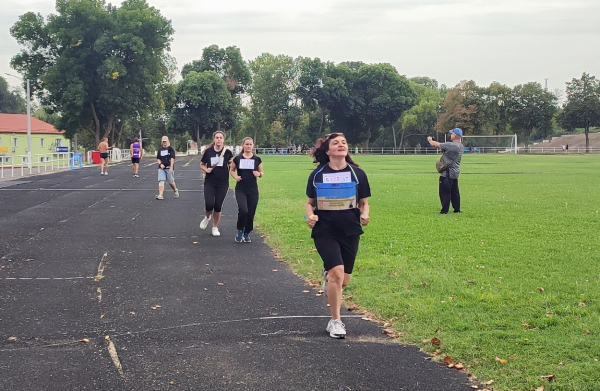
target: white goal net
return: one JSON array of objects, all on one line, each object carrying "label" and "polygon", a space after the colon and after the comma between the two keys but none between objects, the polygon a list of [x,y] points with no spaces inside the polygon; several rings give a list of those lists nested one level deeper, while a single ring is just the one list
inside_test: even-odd
[{"label": "white goal net", "polygon": [[482,135],[462,136],[462,143],[465,148],[465,152],[480,153],[517,153],[517,135]]}]

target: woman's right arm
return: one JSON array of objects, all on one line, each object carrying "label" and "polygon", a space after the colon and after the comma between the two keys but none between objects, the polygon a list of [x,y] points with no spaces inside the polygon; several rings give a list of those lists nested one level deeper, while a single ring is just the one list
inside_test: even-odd
[{"label": "woman's right arm", "polygon": [[305,211],[307,218],[307,224],[312,228],[315,226],[318,220],[318,216],[314,214],[315,203],[315,199],[313,198],[308,198],[308,199],[305,205]]},{"label": "woman's right arm", "polygon": [[237,175],[236,171],[237,169],[237,167],[233,159],[232,160],[230,164],[230,174],[238,183],[241,179],[241,177]]}]

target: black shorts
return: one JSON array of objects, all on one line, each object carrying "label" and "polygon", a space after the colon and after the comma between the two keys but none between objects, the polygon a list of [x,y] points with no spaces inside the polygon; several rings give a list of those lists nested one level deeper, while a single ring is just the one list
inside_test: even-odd
[{"label": "black shorts", "polygon": [[336,266],[343,265],[345,274],[352,274],[354,264],[358,249],[360,239],[360,235],[354,235],[356,236],[336,237],[338,238],[328,237],[320,237],[314,238],[315,246],[323,261],[325,270],[328,271]]},{"label": "black shorts", "polygon": [[105,153],[100,153],[100,158],[108,158],[108,154],[109,156],[108,152],[103,152]]},{"label": "black shorts", "polygon": [[131,158],[132,164],[137,164],[135,163],[139,164],[140,160],[140,158]]}]

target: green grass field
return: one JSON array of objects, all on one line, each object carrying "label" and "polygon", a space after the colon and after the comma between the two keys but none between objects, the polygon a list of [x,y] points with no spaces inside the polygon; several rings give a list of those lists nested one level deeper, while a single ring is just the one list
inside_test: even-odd
[{"label": "green grass field", "polygon": [[[402,332],[401,342],[418,345],[428,352],[441,351],[436,360],[449,356],[456,362],[461,362],[481,381],[495,381],[489,388],[496,390],[533,390],[543,385],[546,390],[600,390],[600,245],[597,237],[600,233],[600,155],[556,155],[552,156],[478,155],[463,156],[460,183],[463,214],[440,215],[437,178],[434,168],[436,156],[358,156],[354,158],[368,174],[371,188],[371,222],[363,235],[352,281],[345,291],[346,305],[360,306],[381,320],[391,321],[396,332]],[[296,273],[309,280],[320,280],[321,261],[314,249],[309,230],[303,218],[307,177],[314,167],[308,156],[262,156],[265,176],[260,182],[260,199],[256,222],[279,257],[289,263]],[[423,342],[434,337],[441,339],[440,348]],[[539,378],[555,374],[553,382]]]}]

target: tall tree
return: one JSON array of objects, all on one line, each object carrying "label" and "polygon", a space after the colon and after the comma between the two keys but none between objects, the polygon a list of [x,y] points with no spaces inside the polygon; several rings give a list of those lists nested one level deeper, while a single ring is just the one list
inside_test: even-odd
[{"label": "tall tree", "polygon": [[204,48],[201,59],[185,65],[182,70],[182,78],[192,71],[201,72],[214,70],[225,82],[230,92],[234,95],[245,93],[251,82],[251,75],[247,64],[243,59],[239,48],[232,46],[225,48],[219,48],[217,44]]},{"label": "tall tree", "polygon": [[577,127],[584,128],[586,143],[586,152],[589,152],[589,130],[590,126],[600,126],[600,81],[588,73],[584,72],[579,80],[574,78],[571,82],[566,83],[567,100],[563,106],[563,110],[559,116],[560,125],[569,130],[572,130]]},{"label": "tall tree", "polygon": [[544,137],[551,133],[552,129],[552,120],[557,109],[556,102],[556,97],[551,93],[543,89],[540,83],[532,82],[522,85],[518,85],[513,88],[512,97],[509,103],[509,111],[511,118],[511,125],[515,132],[521,137],[524,142],[525,146],[529,145],[531,137]]},{"label": "tall tree", "polygon": [[11,66],[33,81],[33,87],[44,105],[61,114],[61,127],[71,134],[83,129],[93,134],[96,140],[109,135],[124,117],[131,116],[151,105],[158,86],[169,77],[168,55],[173,30],[170,21],[164,18],[157,9],[149,6],[145,0],[125,0],[120,7],[115,7],[102,0],[56,0],[56,14],[51,14],[46,20],[39,14],[29,13],[23,14],[11,29],[11,33],[25,49],[12,58]]},{"label": "tall tree", "polygon": [[199,72],[192,71],[187,73],[184,79],[180,82],[177,93],[179,105],[177,112],[183,123],[193,126],[196,137],[196,142],[200,140],[201,130],[203,135],[209,135],[212,130],[220,130],[221,121],[230,114],[233,102],[226,84],[215,71],[209,71]]},{"label": "tall tree", "polygon": [[412,86],[416,93],[416,104],[404,113],[399,121],[400,135],[400,141],[396,145],[395,125],[392,130],[394,138],[394,147],[401,146],[404,144],[405,137],[411,134],[418,134],[427,135],[431,134],[436,123],[439,105],[442,101],[441,95],[437,87],[437,81],[427,78],[428,80],[423,83],[423,78],[418,78],[416,83],[414,78],[410,80]]},{"label": "tall tree", "polygon": [[7,81],[0,75],[0,113],[19,114],[26,113],[26,101],[21,95],[16,92],[9,89],[9,85]]},{"label": "tall tree", "polygon": [[446,133],[449,129],[460,127],[464,131],[466,135],[481,134],[483,128],[484,118],[484,103],[482,98],[481,100],[480,90],[473,81],[463,81],[446,93],[436,127],[436,131],[440,133]]},{"label": "tall tree", "polygon": [[[286,114],[290,107],[298,103],[295,94],[298,83],[297,76],[297,68],[296,63],[292,57],[281,55],[275,56],[268,53],[264,53],[249,63],[250,70],[252,75],[252,84],[249,90],[252,100],[252,110],[256,111],[255,118],[262,118],[269,124],[281,119]],[[257,138],[259,130],[264,131],[268,129],[261,129],[255,128],[255,139]]]}]

